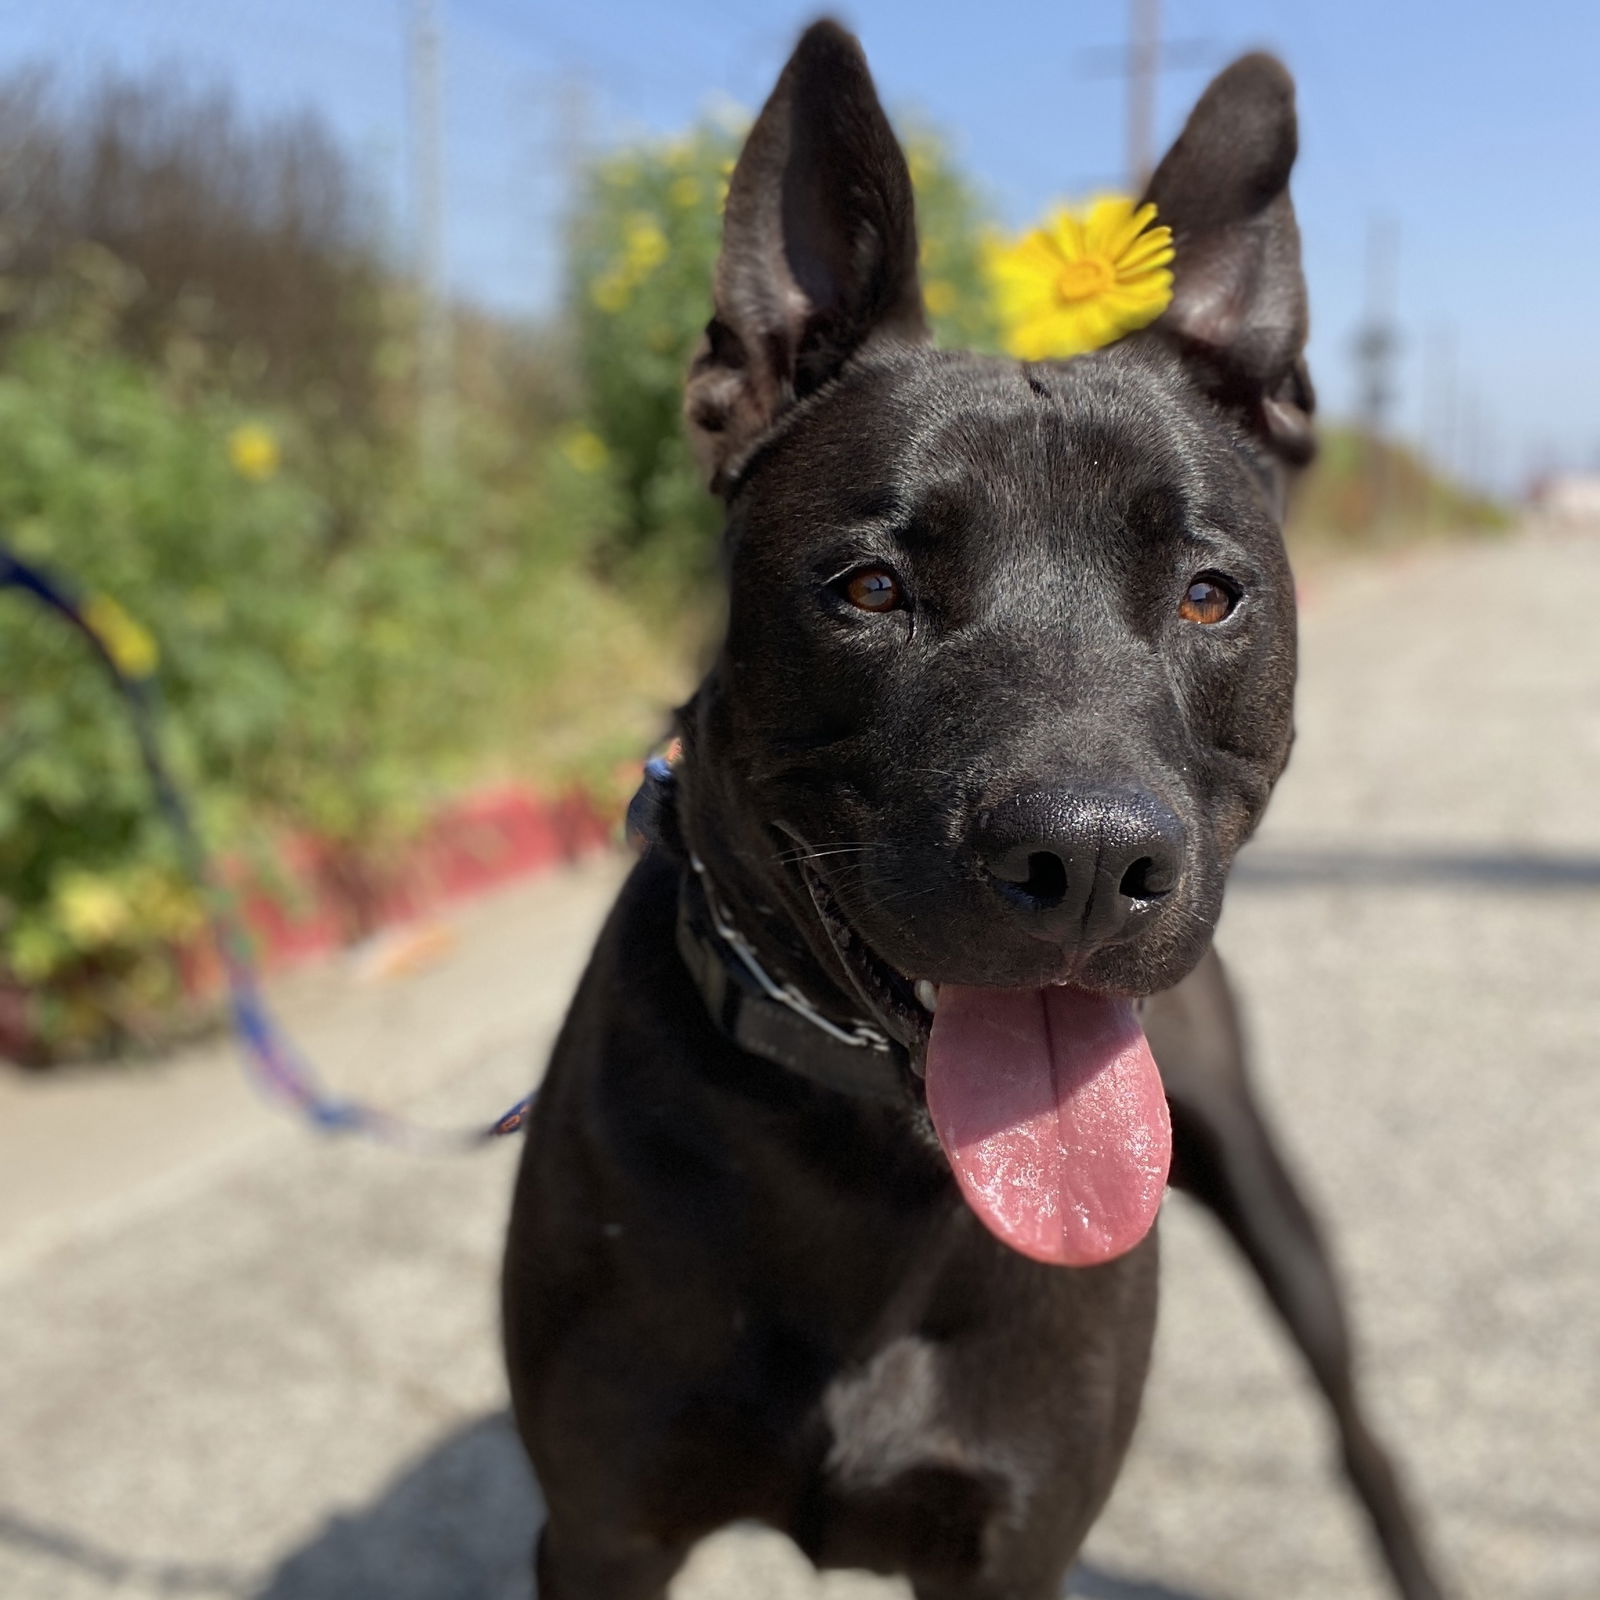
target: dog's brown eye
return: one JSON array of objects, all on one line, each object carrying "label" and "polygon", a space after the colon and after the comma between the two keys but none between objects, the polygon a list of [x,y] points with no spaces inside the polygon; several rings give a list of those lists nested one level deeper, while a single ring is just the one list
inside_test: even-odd
[{"label": "dog's brown eye", "polygon": [[1191,581],[1179,608],[1179,614],[1184,620],[1204,625],[1216,624],[1226,619],[1234,609],[1238,598],[1237,592],[1217,578],[1202,574]]},{"label": "dog's brown eye", "polygon": [[891,572],[881,567],[868,567],[853,573],[845,580],[843,590],[846,600],[859,609],[871,612],[887,612],[903,605],[903,595],[899,582]]}]

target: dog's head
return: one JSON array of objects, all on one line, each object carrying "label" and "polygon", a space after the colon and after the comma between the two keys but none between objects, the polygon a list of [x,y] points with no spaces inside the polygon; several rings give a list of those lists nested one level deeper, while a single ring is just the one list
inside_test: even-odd
[{"label": "dog's head", "polygon": [[1240,59],[1209,87],[1147,191],[1176,238],[1174,299],[1157,324],[1104,350],[1063,363],[1030,364],[931,349],[921,300],[910,176],[855,41],[831,22],[807,31],[751,133],[730,185],[712,323],[690,377],[685,413],[713,484],[727,498],[730,611],[725,645],[685,718],[690,837],[720,876],[800,930],[839,995],[863,998],[916,1057],[927,1041],[918,983],[1027,991],[1062,985],[1093,996],[1142,996],[1176,984],[1206,949],[1233,856],[1255,825],[1289,753],[1295,648],[1292,588],[1279,526],[1286,476],[1310,453],[1304,284],[1287,184],[1297,145],[1292,83],[1279,63],[1261,55]]}]

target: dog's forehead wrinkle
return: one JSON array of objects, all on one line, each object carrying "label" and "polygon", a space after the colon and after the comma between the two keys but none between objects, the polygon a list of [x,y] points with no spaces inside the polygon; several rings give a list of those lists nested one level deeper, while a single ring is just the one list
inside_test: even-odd
[{"label": "dog's forehead wrinkle", "polygon": [[1048,367],[1042,395],[1015,362],[951,352],[887,348],[859,360],[822,393],[808,398],[763,448],[764,467],[777,466],[772,487],[785,506],[813,516],[875,524],[892,533],[915,522],[920,502],[931,496],[951,504],[964,493],[974,511],[1033,538],[1041,515],[1105,524],[1131,499],[1159,482],[1182,511],[1228,497],[1219,477],[1219,458],[1228,451],[1223,432],[1178,375],[1150,357],[1117,361],[1095,356]]},{"label": "dog's forehead wrinkle", "polygon": [[[1081,372],[1068,364],[1044,404],[1020,384],[999,385],[998,374],[980,371],[961,393],[939,392],[941,404],[928,410],[928,426],[909,435],[922,480],[967,482],[973,496],[1009,526],[1025,526],[1051,515],[1077,524],[1107,518],[1152,489],[1163,489],[1184,517],[1194,501],[1210,497],[1215,464],[1206,451],[1200,423],[1138,367],[1127,371],[1085,363]],[[908,393],[902,403],[913,405],[922,397]]]}]

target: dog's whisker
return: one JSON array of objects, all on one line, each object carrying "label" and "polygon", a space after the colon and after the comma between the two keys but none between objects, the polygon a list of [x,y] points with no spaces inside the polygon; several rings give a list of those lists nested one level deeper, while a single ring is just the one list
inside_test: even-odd
[{"label": "dog's whisker", "polygon": [[845,844],[814,848],[800,848],[775,854],[771,859],[788,864],[792,864],[839,855],[868,853],[893,847],[869,843],[856,844]]}]

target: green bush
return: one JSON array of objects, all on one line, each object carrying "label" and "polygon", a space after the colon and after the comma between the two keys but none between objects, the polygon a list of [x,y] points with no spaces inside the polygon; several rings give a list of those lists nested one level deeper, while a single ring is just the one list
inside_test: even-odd
[{"label": "green bush", "polygon": [[1359,428],[1335,423],[1319,429],[1318,455],[1292,493],[1288,531],[1292,549],[1351,548],[1400,544],[1423,538],[1504,532],[1512,523],[1505,506],[1440,474],[1425,457],[1402,441],[1373,439]]},{"label": "green bush", "polygon": [[935,340],[940,346],[996,352],[1000,349],[999,326],[989,284],[982,267],[981,248],[985,224],[984,209],[976,190],[959,171],[942,140],[931,129],[913,129],[905,141],[916,200],[919,236],[921,284]]},{"label": "green bush", "polygon": [[[356,881],[381,874],[386,850],[443,796],[491,766],[572,770],[638,747],[673,682],[637,689],[635,706],[618,706],[627,685],[644,686],[662,657],[639,618],[587,571],[586,548],[619,517],[599,441],[572,431],[529,451],[478,418],[463,441],[461,470],[442,481],[419,476],[408,443],[310,434],[293,416],[252,413],[187,377],[182,385],[83,333],[82,321],[15,346],[0,381],[0,528],[19,553],[114,599],[159,638],[167,746],[213,842],[264,859],[281,829],[309,829],[348,853]],[[0,590],[0,971],[41,996],[43,1031],[55,1048],[91,1046],[141,1026],[173,993],[169,946],[197,928],[197,911],[151,803],[121,707],[79,637],[17,591]]]},{"label": "green bush", "polygon": [[[682,138],[636,144],[598,161],[584,186],[572,239],[570,303],[590,423],[610,455],[626,511],[618,554],[649,571],[700,575],[708,560],[719,519],[686,444],[679,411],[686,368],[710,315],[711,282],[721,236],[721,209],[743,132],[725,123],[705,122]],[[946,345],[994,347],[997,331],[979,260],[980,207],[934,135],[915,131],[906,142],[917,199],[924,289],[935,337]]]}]

